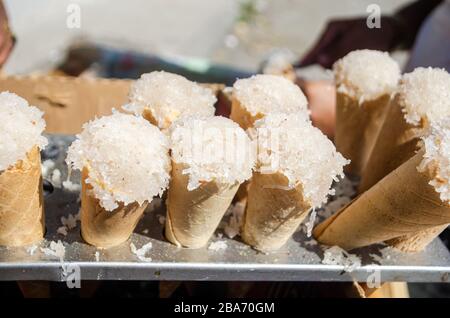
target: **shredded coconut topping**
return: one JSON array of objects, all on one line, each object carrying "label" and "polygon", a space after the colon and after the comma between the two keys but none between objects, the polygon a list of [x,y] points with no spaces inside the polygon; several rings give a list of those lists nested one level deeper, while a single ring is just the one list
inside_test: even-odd
[{"label": "shredded coconut topping", "polygon": [[221,240],[219,241],[213,242],[212,241],[208,247],[208,250],[211,250],[217,252],[221,250],[225,250],[228,246],[226,241]]},{"label": "shredded coconut topping", "polygon": [[203,87],[196,83],[188,80],[182,76],[162,71],[157,71],[145,74],[131,86],[129,97],[130,103],[124,106],[125,110],[141,115],[146,109],[151,112],[152,116],[156,121],[158,126],[162,129],[168,128],[176,119],[186,116],[197,114],[207,116],[213,116],[215,112],[214,104],[217,100],[212,91],[208,88]]},{"label": "shredded coconut topping", "polygon": [[385,94],[392,94],[396,88],[400,77],[400,69],[398,64],[391,58],[387,52],[371,50],[357,50],[351,52],[341,59],[336,62],[333,66],[333,70],[338,91],[348,95],[362,102],[366,100],[373,100]]},{"label": "shredded coconut topping", "polygon": [[443,69],[433,68],[420,68],[415,69],[413,72],[403,75],[398,90],[399,103],[403,108],[404,115],[407,122],[413,125],[419,125],[422,119],[431,122],[450,115],[450,74]]},{"label": "shredded coconut topping", "polygon": [[227,118],[218,116],[214,117],[196,117],[183,118],[177,122],[170,128],[171,140],[172,158],[174,162],[184,164],[187,168],[182,172],[189,176],[188,190],[190,191],[197,188],[201,182],[205,182],[214,181],[223,184],[228,184],[241,183],[250,178],[255,159],[253,154],[251,141],[243,129],[238,124]]},{"label": "shredded coconut topping", "polygon": [[62,262],[63,262],[65,255],[65,247],[62,242],[59,239],[57,242],[53,241],[51,241],[49,247],[44,248],[40,248],[43,253],[48,256],[56,257],[57,258]]},{"label": "shredded coconut topping", "polygon": [[361,266],[361,259],[357,255],[349,253],[337,246],[333,246],[325,250],[324,255],[324,259],[323,257],[322,263],[328,265],[339,265],[344,266],[344,271],[349,272],[353,271]]},{"label": "shredded coconut topping", "polygon": [[69,180],[66,180],[62,182],[62,187],[70,192],[79,192],[81,189],[81,185],[77,183],[73,183],[73,182]]},{"label": "shredded coconut topping", "polygon": [[79,171],[86,167],[88,174],[86,182],[92,186],[92,193],[98,199],[101,206],[110,212],[118,207],[118,203],[128,204],[136,202],[141,205],[146,201],[150,202],[155,195],[161,195],[168,185],[170,174],[169,142],[166,136],[157,128],[141,117],[114,112],[112,115],[91,121],[83,126],[83,130],[69,148],[66,163]]},{"label": "shredded coconut topping", "polygon": [[48,160],[43,161],[41,165],[41,173],[43,178],[47,178],[50,174],[50,173],[55,166],[55,162],[52,160],[48,159]]},{"label": "shredded coconut topping", "polygon": [[0,93],[0,116],[1,120],[0,129],[0,171],[6,170],[15,164],[17,161],[25,159],[27,154],[35,145],[41,149],[46,146],[48,142],[46,138],[41,135],[44,130],[46,125],[44,119],[42,118],[43,112],[34,106],[30,106],[26,100],[12,93],[6,92]]},{"label": "shredded coconut topping", "polygon": [[425,152],[422,161],[418,167],[418,171],[421,172],[429,171],[433,176],[429,183],[430,183],[440,195],[440,199],[448,204],[450,203],[450,117],[443,120],[433,123],[430,128],[430,134],[422,139],[424,143],[424,148]]},{"label": "shredded coconut topping", "polygon": [[317,207],[327,200],[327,194],[334,194],[330,187],[333,181],[338,181],[339,176],[343,177],[343,166],[349,163],[335,148],[332,142],[318,129],[312,126],[310,122],[300,113],[295,114],[271,114],[255,122],[254,128],[250,129],[249,132],[253,140],[257,141],[257,157],[256,170],[262,173],[281,173],[289,180],[286,190],[291,189],[301,183],[305,198],[311,202],[313,207]]},{"label": "shredded coconut topping", "polygon": [[266,114],[273,112],[293,113],[302,111],[307,112],[307,100],[299,87],[287,79],[281,76],[264,74],[259,74],[249,78],[237,80],[233,86],[233,95],[252,116],[259,114]]},{"label": "shredded coconut topping", "polygon": [[38,248],[38,246],[37,245],[33,245],[29,247],[27,247],[26,251],[32,256],[33,256]]},{"label": "shredded coconut topping", "polygon": [[139,260],[145,262],[150,262],[152,261],[151,257],[147,257],[145,256],[152,248],[152,242],[150,242],[137,249],[136,246],[132,243],[130,243],[130,248],[132,253],[136,255]]}]

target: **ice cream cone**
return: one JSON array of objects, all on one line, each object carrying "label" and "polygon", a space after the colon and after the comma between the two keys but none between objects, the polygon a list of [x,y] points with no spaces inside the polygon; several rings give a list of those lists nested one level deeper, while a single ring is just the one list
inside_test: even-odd
[{"label": "ice cream cone", "polygon": [[441,229],[450,222],[450,208],[447,202],[441,200],[440,195],[430,183],[435,176],[433,171],[427,170],[420,173],[417,169],[425,153],[421,151],[418,153],[334,215],[316,227],[314,234],[318,241],[327,245],[337,245],[347,250],[372,244],[386,241],[405,250],[416,250],[423,248],[437,233],[436,228]]},{"label": "ice cream cone", "polygon": [[448,96],[448,88],[450,84],[450,76],[444,69],[424,68],[417,68],[412,72],[403,75],[397,88],[395,96],[392,101],[380,132],[367,164],[363,172],[359,189],[361,193],[367,190],[388,174],[414,155],[420,138],[426,135],[431,124],[450,115],[450,100]]},{"label": "ice cream cone", "polygon": [[115,112],[109,116],[105,116],[84,124],[82,131],[68,149],[66,161],[71,168],[81,170],[82,177],[81,206],[81,234],[85,241],[97,247],[108,248],[125,242],[133,232],[149,202],[157,195],[161,196],[169,183],[170,171],[169,142],[167,138],[157,127],[152,125],[142,117]]},{"label": "ice cream cone", "polygon": [[390,101],[390,94],[385,94],[380,96],[373,100],[369,100],[365,101],[360,104],[359,100],[344,93],[337,92],[336,101],[336,119],[335,142],[337,150],[345,157],[351,159],[351,163],[343,169],[347,174],[360,176],[368,160],[378,136],[380,130]]},{"label": "ice cream cone", "polygon": [[98,200],[91,194],[92,187],[85,181],[88,176],[88,170],[85,168],[82,173],[81,211],[81,231],[83,239],[90,244],[100,248],[107,248],[118,245],[124,242],[130,237],[143,214],[147,206],[147,201],[142,205],[135,203],[129,204],[125,206],[122,204],[117,208],[112,211],[107,211],[100,205]]},{"label": "ice cream cone", "polygon": [[172,162],[172,166],[171,179],[168,192],[167,203],[167,212],[165,233],[168,240],[178,246],[193,248],[199,248],[207,244],[208,241],[215,231],[238,189],[239,183],[225,185],[217,183],[213,181],[203,183],[198,187],[190,192],[187,188],[189,180],[188,175],[182,173],[186,167],[182,164]]},{"label": "ice cream cone", "polygon": [[176,245],[191,248],[199,248],[205,245],[214,232],[232,201],[240,185],[250,178],[255,161],[252,151],[252,144],[250,138],[238,124],[227,118],[216,116],[218,117],[192,117],[179,120],[170,129],[172,164],[171,177],[166,204],[167,210],[165,233],[168,240]]},{"label": "ice cream cone", "polygon": [[14,166],[0,173],[0,245],[11,246],[20,246],[34,244],[42,240],[45,232],[43,202],[42,182],[39,147],[34,146],[27,154],[26,158],[17,162]]},{"label": "ice cream cone", "polygon": [[253,116],[251,113],[246,110],[246,109],[241,103],[234,95],[232,98],[232,102],[230,118],[232,120],[239,124],[244,130],[246,130],[251,127],[253,127],[253,123],[264,116],[263,114],[259,113]]},{"label": "ice cream cone", "polygon": [[352,162],[343,170],[348,174],[355,176],[361,176],[376,140],[382,124],[390,101],[390,97],[397,85],[400,75],[400,69],[398,65],[387,53],[373,50],[357,50],[349,53],[333,65],[337,96],[336,101],[336,118],[335,139],[336,149]]},{"label": "ice cream cone", "polygon": [[287,189],[288,185],[288,179],[283,175],[279,173],[268,174],[254,173],[248,191],[248,198],[246,211],[242,228],[242,238],[248,244],[261,251],[268,251],[275,250],[284,245],[289,238],[296,230],[308,213],[313,205],[304,198],[301,184],[292,189]]},{"label": "ice cream cone", "polygon": [[[255,121],[262,118],[267,114],[272,112],[289,113],[304,113],[305,118],[310,118],[307,109],[307,100],[300,88],[293,83],[290,79],[275,75],[258,75],[253,77],[236,81],[233,88],[231,111],[230,118],[241,126],[245,130],[252,128]],[[247,196],[248,183],[244,182],[240,187],[237,194],[236,200],[241,201],[245,200]]]},{"label": "ice cream cone", "polygon": [[241,236],[245,242],[257,249],[263,251],[275,250],[283,246],[312,208],[319,206],[327,199],[332,181],[343,175],[343,167],[348,161],[337,152],[332,142],[318,129],[312,126],[310,121],[304,120],[302,113],[296,114],[270,114],[255,122],[255,127],[249,131],[251,138],[257,142],[257,163],[248,190],[247,205],[244,216]]},{"label": "ice cream cone", "polygon": [[397,95],[393,100],[388,110],[386,117],[365,168],[361,180],[359,187],[359,192],[361,193],[367,190],[388,174],[410,158],[415,155],[420,137],[424,135],[426,128],[422,126],[416,127],[406,122],[401,106],[399,104],[399,96]]}]

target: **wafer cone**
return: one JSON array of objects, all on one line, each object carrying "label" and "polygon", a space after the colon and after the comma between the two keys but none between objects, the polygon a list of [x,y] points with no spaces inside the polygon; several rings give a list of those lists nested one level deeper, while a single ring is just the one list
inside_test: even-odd
[{"label": "wafer cone", "polygon": [[287,191],[288,180],[285,176],[279,173],[268,174],[254,173],[248,191],[248,198],[242,230],[242,238],[248,244],[261,251],[268,251],[275,250],[283,246],[295,231],[313,206],[303,196],[303,191],[301,185]]},{"label": "wafer cone", "polygon": [[82,172],[81,212],[81,233],[84,240],[90,244],[100,248],[107,248],[118,245],[124,242],[130,237],[143,214],[148,204],[146,203],[140,206],[137,202],[125,206],[121,204],[114,211],[108,211],[101,207],[98,200],[92,194],[90,190],[92,189],[91,185],[86,183],[86,179],[88,176],[88,171],[85,167]]},{"label": "wafer cone", "polygon": [[[265,116],[260,113],[253,117],[245,108],[237,98],[233,96],[232,98],[232,102],[230,118],[237,123],[245,130],[252,127],[255,121]],[[247,197],[248,181],[245,181],[239,188],[235,200],[238,201],[244,201]]]},{"label": "wafer cone", "polygon": [[[432,233],[437,236],[436,227],[443,227],[450,222],[450,206],[441,201],[439,195],[429,183],[433,177],[431,171],[418,172],[417,167],[423,158],[423,151],[420,152],[396,169],[375,185],[337,213],[316,227],[314,234],[318,241],[327,245],[337,245],[347,250],[372,244],[397,239],[398,246],[412,246],[411,239],[421,237],[419,246],[424,249],[424,243],[430,242]],[[426,236],[424,231],[430,231]]]},{"label": "wafer cone", "polygon": [[253,127],[254,122],[264,116],[263,114],[259,113],[254,116],[249,112],[247,110],[235,96],[232,97],[232,102],[230,118],[231,119],[237,123],[245,130],[246,130],[251,127]]},{"label": "wafer cone", "polygon": [[364,192],[374,185],[384,177],[414,155],[417,149],[417,144],[424,132],[425,127],[415,127],[405,121],[402,109],[398,102],[399,97],[397,95],[393,100],[390,106],[384,122],[376,142],[362,176],[359,188],[360,193]]},{"label": "wafer cone", "polygon": [[442,232],[447,228],[448,224],[444,224],[446,225],[441,225],[425,230],[400,237],[396,238],[386,241],[386,245],[387,244],[395,248],[405,252],[418,252],[422,250],[435,238]]},{"label": "wafer cone", "polygon": [[38,147],[33,147],[27,154],[26,159],[18,161],[14,166],[0,173],[0,245],[11,246],[20,246],[33,244],[38,242],[43,239],[45,228],[45,220],[43,206],[43,199],[40,152]]},{"label": "wafer cone", "polygon": [[336,149],[346,158],[350,159],[352,162],[343,169],[347,174],[360,176],[369,158],[382,125],[389,104],[390,98],[390,94],[384,94],[374,100],[365,101],[361,103],[355,98],[351,97],[344,93],[337,92],[336,99],[336,124],[335,139]]},{"label": "wafer cone", "polygon": [[193,248],[199,248],[205,245],[213,234],[230,204],[239,187],[239,184],[222,185],[212,181],[202,184],[197,188],[189,192],[187,188],[189,179],[188,175],[182,173],[185,168],[183,164],[172,162],[172,169],[167,201],[167,213],[165,229],[165,234],[168,240],[178,246]]}]

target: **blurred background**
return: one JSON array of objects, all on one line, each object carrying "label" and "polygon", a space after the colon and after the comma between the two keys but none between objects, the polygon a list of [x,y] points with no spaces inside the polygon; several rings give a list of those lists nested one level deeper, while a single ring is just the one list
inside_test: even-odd
[{"label": "blurred background", "polygon": [[[156,56],[195,70],[203,70],[214,64],[231,67],[244,72],[256,72],[262,61],[274,51],[281,50],[288,56],[295,60],[304,55],[317,39],[330,18],[347,18],[367,15],[366,9],[374,0],[343,0],[339,1],[321,0],[312,1],[304,0],[188,0],[131,0],[125,1],[87,0],[19,0],[4,0],[10,23],[10,27],[18,42],[3,69],[7,74],[25,74],[37,72],[48,72],[64,61],[69,47],[87,43],[98,45],[104,48],[127,51],[139,54]],[[380,6],[382,14],[390,14],[400,7],[411,1],[405,0],[379,0],[375,2]],[[81,23],[80,28],[68,28],[66,22],[69,16],[68,7],[72,4],[78,4],[80,9]],[[317,68],[311,67],[307,70],[307,75],[324,76]],[[401,53],[398,58],[405,60]]]}]

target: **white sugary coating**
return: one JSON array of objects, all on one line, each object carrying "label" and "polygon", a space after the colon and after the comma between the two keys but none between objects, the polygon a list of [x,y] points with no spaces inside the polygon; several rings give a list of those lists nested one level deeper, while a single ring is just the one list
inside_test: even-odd
[{"label": "white sugary coating", "polygon": [[121,203],[125,205],[136,202],[141,205],[146,201],[150,202],[155,195],[161,195],[168,185],[170,174],[169,142],[166,136],[157,128],[141,117],[114,112],[112,115],[96,119],[83,125],[83,130],[69,148],[66,160],[67,164],[76,169],[88,168],[88,177],[85,181],[92,186],[93,195],[98,199],[100,204],[105,210],[112,211]]},{"label": "white sugary coating", "polygon": [[143,113],[145,109],[149,110],[161,129],[167,128],[176,120],[181,117],[197,114],[207,116],[213,116],[215,112],[214,104],[217,100],[211,89],[203,87],[196,83],[188,80],[182,76],[162,71],[156,71],[151,73],[143,74],[131,87],[129,97],[130,103],[124,106],[125,109],[139,115]]},{"label": "white sugary coating", "polygon": [[237,80],[233,86],[233,95],[249,113],[253,116],[260,114],[264,115],[272,112],[289,113],[302,112],[300,111],[308,112],[307,107],[307,99],[298,86],[287,79],[276,75],[261,74],[244,79]]},{"label": "white sugary coating", "polygon": [[399,65],[391,58],[387,52],[371,50],[357,50],[351,52],[341,59],[336,62],[333,67],[337,91],[356,99],[361,103],[367,100],[373,100],[385,94],[392,94],[395,90],[401,75]]},{"label": "white sugary coating", "polygon": [[289,181],[288,190],[299,184],[302,185],[305,198],[310,201],[313,207],[317,207],[327,200],[327,194],[334,194],[330,188],[333,180],[337,181],[339,176],[343,177],[343,166],[349,163],[335,148],[332,142],[318,129],[312,126],[302,114],[271,114],[255,122],[255,126],[249,132],[253,140],[257,140],[258,150],[256,169],[263,173],[282,173]]},{"label": "white sugary coating", "polygon": [[0,116],[1,120],[0,129],[0,171],[6,170],[21,160],[25,159],[27,154],[35,145],[41,149],[47,145],[47,139],[41,135],[46,125],[44,119],[42,118],[43,112],[33,106],[30,106],[26,100],[12,93],[6,92],[0,93]]},{"label": "white sugary coating", "polygon": [[428,123],[450,115],[450,74],[443,69],[433,68],[416,68],[413,72],[403,75],[398,90],[398,96],[401,107],[402,106],[406,121],[411,124],[418,125],[424,118]]},{"label": "white sugary coating", "polygon": [[189,175],[188,190],[190,191],[197,188],[203,182],[214,181],[221,184],[228,184],[241,183],[251,177],[252,171],[255,161],[251,141],[245,132],[238,124],[227,118],[218,116],[212,117],[203,117],[195,116],[182,119],[173,124],[170,130],[171,140],[172,158],[174,162],[181,164],[185,164],[186,168],[183,173]]},{"label": "white sugary coating", "polygon": [[433,123],[430,128],[430,134],[422,139],[424,143],[424,148],[425,152],[421,164],[417,167],[419,172],[429,171],[435,176],[430,180],[429,184],[433,186],[440,195],[440,199],[448,204],[450,203],[450,118],[447,118],[441,121]]}]

